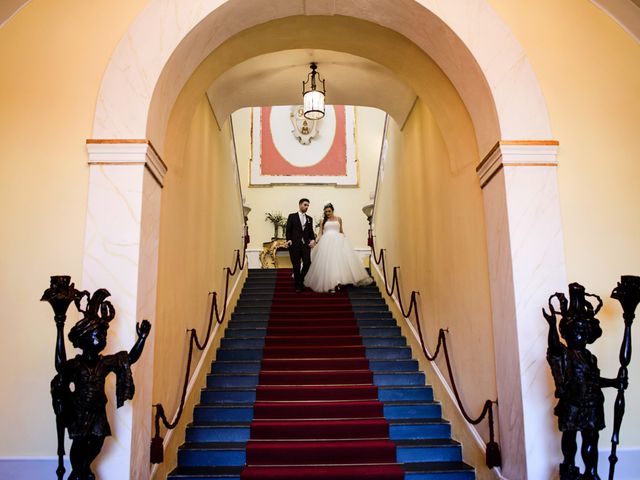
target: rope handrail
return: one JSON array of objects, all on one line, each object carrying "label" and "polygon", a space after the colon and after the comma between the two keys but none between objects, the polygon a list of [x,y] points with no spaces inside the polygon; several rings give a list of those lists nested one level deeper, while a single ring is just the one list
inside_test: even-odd
[{"label": "rope handrail", "polygon": [[422,352],[429,362],[433,362],[438,358],[441,350],[444,354],[448,375],[457,405],[465,420],[472,425],[477,425],[488,417],[489,435],[486,451],[486,464],[488,468],[500,467],[502,462],[499,446],[495,440],[493,404],[498,401],[486,400],[480,413],[476,418],[472,418],[467,412],[463,405],[453,372],[446,337],[447,329],[439,329],[437,343],[434,354],[430,355],[423,336],[417,302],[417,298],[420,294],[415,290],[411,292],[408,309],[405,307],[400,290],[399,278],[398,274],[400,267],[394,265],[390,287],[387,275],[387,271],[385,249],[380,249],[379,254],[376,254],[373,235],[370,230],[369,241],[373,259],[376,264],[381,266],[385,292],[391,297],[395,294],[399,307],[404,318],[408,320],[413,312],[416,321]]},{"label": "rope handrail", "polygon": [[206,335],[201,343],[195,328],[187,329],[189,336],[189,346],[180,404],[172,422],[168,421],[163,405],[159,403],[152,405],[155,409],[154,426],[154,437],[152,438],[150,459],[151,463],[162,463],[164,458],[163,439],[160,435],[160,422],[168,431],[176,428],[179,423],[184,411],[193,358],[194,347],[199,351],[203,351],[208,344],[213,331],[214,317],[217,324],[222,324],[226,316],[229,293],[229,280],[240,270],[244,270],[246,263],[246,247],[247,243],[245,240],[241,258],[240,250],[236,249],[233,267],[225,267],[225,289],[222,312],[220,313],[217,298],[217,292],[208,292],[211,299],[211,304]]}]

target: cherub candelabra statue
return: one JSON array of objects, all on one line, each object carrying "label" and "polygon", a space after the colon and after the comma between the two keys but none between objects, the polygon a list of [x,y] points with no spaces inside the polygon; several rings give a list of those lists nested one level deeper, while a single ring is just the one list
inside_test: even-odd
[{"label": "cherub candelabra statue", "polygon": [[[599,296],[587,293],[582,285],[573,282],[569,287],[569,301],[563,293],[556,293],[549,298],[549,313],[543,309],[543,314],[549,325],[547,357],[555,383],[555,396],[559,399],[554,411],[558,419],[559,428],[562,433],[562,444],[563,461],[560,465],[560,480],[599,480],[597,469],[599,431],[605,427],[604,416],[604,396],[601,388],[616,387],[623,397],[628,384],[626,369],[622,367],[617,377],[612,379],[601,377],[596,358],[586,347],[597,340],[602,334],[600,323],[596,316],[603,304]],[[577,432],[581,433],[582,445],[581,451],[585,469],[582,475],[575,463],[575,456],[577,452]],[[566,344],[561,343],[558,333],[557,318],[560,314],[559,331]],[[598,302],[595,307],[586,297],[594,298]],[[619,299],[615,292],[621,289],[620,283],[612,296]],[[630,327],[624,334],[630,338]],[[555,298],[558,303],[558,310],[553,302]],[[629,315],[625,306],[625,320]],[[623,277],[624,285],[629,285],[624,279],[629,277]]]},{"label": "cherub candelabra statue", "polygon": [[[72,441],[70,456],[72,471],[68,480],[96,480],[90,466],[102,448],[105,438],[111,434],[106,413],[107,398],[104,391],[105,379],[112,371],[116,374],[116,386],[117,408],[134,396],[134,385],[130,366],[139,359],[151,327],[148,321],[144,320],[136,326],[138,338],[130,352],[123,351],[110,355],[100,355],[101,351],[106,347],[109,323],[115,316],[115,308],[106,298],[111,294],[105,289],[98,289],[92,296],[86,291],[79,292],[70,281],[70,276],[52,276],[50,288],[44,292],[41,300],[49,302],[54,310],[57,332],[55,363],[57,374],[51,382],[51,391],[58,433],[58,468],[56,472],[59,480],[63,480],[65,471],[63,464],[64,446],[64,432],[66,428]],[[64,339],[64,326],[67,310],[72,301],[83,316],[70,330],[68,337],[72,344],[83,352],[67,360]]]}]

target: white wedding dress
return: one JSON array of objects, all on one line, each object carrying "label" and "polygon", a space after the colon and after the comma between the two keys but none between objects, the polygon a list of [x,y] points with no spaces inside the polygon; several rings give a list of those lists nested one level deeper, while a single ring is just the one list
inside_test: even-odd
[{"label": "white wedding dress", "polygon": [[339,285],[348,285],[365,286],[371,284],[373,280],[365,269],[359,257],[344,234],[340,232],[340,223],[335,220],[325,222],[322,236],[311,252],[311,266],[305,277],[304,285],[317,292],[326,292],[335,288]]}]

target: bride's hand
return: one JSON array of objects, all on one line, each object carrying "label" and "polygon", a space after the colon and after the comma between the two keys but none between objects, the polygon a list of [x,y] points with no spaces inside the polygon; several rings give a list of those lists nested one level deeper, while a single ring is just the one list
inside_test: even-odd
[{"label": "bride's hand", "polygon": [[309,245],[312,249],[316,244],[316,241],[315,240],[311,240],[309,243]]}]

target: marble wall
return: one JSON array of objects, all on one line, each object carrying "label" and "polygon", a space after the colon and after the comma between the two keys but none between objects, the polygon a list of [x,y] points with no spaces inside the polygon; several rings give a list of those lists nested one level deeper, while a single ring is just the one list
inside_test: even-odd
[{"label": "marble wall", "polygon": [[93,133],[96,138],[151,138],[162,153],[165,131],[171,109],[180,90],[191,74],[208,54],[233,35],[252,26],[280,18],[298,15],[338,15],[363,19],[396,31],[409,39],[436,61],[455,86],[468,109],[477,132],[479,151],[486,152],[499,138],[551,138],[545,102],[533,70],[516,38],[486,0],[467,0],[463,2],[441,2],[437,0],[384,0],[371,4],[358,0],[335,2],[268,0],[235,1],[209,0],[205,2],[153,0],[136,20],[117,48],[107,69],[99,95]]},{"label": "marble wall", "polygon": [[551,409],[555,402],[553,383],[546,360],[546,351],[548,327],[541,314],[549,296],[566,288],[566,275],[556,167],[557,142],[500,142],[477,169],[483,189],[490,272],[501,447],[505,458],[503,473],[508,478],[551,479],[560,461],[559,436]]},{"label": "marble wall", "polygon": [[136,391],[134,398],[115,410],[115,382],[113,376],[107,378],[107,395],[110,401],[107,411],[113,435],[107,439],[101,455],[94,465],[95,472],[101,478],[134,478],[142,480],[149,477],[149,450],[151,427],[151,416],[157,274],[161,181],[167,169],[146,141],[128,142],[90,141],[88,145],[90,170],[82,288],[92,292],[99,288],[108,287],[117,315],[110,325],[106,354],[130,349],[136,341],[136,323],[148,318],[152,326],[143,354],[133,368]]}]

